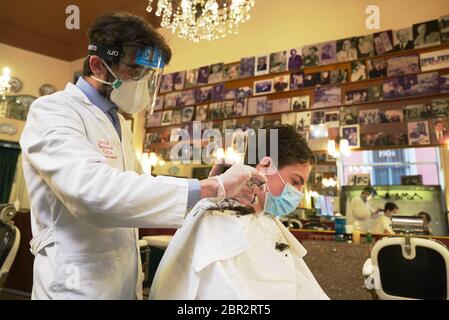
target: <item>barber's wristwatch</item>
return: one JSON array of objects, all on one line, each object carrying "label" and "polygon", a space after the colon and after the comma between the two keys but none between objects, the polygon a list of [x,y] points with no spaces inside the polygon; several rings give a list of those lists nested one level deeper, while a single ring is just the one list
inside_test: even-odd
[{"label": "barber's wristwatch", "polygon": [[226,193],[225,194],[225,189],[223,183],[222,177],[220,176],[213,176],[215,177],[211,177],[218,182],[218,186],[217,197],[216,199],[218,203],[222,203],[225,199]]}]

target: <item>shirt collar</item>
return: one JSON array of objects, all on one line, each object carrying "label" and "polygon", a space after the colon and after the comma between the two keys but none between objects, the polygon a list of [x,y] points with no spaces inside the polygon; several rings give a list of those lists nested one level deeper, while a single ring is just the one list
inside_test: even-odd
[{"label": "shirt collar", "polygon": [[96,89],[89,83],[81,77],[79,77],[78,82],[77,80],[76,86],[82,91],[92,104],[93,104],[106,113],[107,112],[111,109],[114,108],[118,108],[116,104],[115,104],[111,101],[100,94],[97,89]]}]

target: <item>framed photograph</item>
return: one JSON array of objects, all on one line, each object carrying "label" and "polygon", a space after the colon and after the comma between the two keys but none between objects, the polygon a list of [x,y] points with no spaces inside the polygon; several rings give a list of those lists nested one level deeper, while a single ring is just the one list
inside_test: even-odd
[{"label": "framed photograph", "polygon": [[313,125],[317,125],[326,123],[325,115],[325,111],[313,111],[312,113],[311,120],[311,124]]},{"label": "framed photograph", "polygon": [[435,119],[432,119],[432,126],[431,139],[432,143],[437,144],[447,144],[449,141],[449,119],[447,118],[439,118]]},{"label": "framed photograph", "polygon": [[201,104],[209,102],[212,100],[213,91],[214,87],[212,86],[208,86],[206,87],[198,88],[194,91],[196,91],[195,95],[196,93],[196,104]]},{"label": "framed photograph", "polygon": [[417,185],[423,185],[423,176],[421,175],[415,175],[411,176],[401,176],[401,185],[409,186],[410,185],[414,186]]},{"label": "framed photograph", "polygon": [[413,30],[410,26],[410,28],[406,28],[393,31],[393,39],[394,51],[403,51],[410,50],[414,49],[413,36]]},{"label": "framed photograph", "polygon": [[224,101],[223,104],[223,118],[226,119],[234,117],[234,101],[232,100],[230,101]]},{"label": "framed photograph", "polygon": [[185,86],[186,89],[192,88],[196,86],[197,85],[198,77],[198,69],[196,69],[187,71],[186,70]]},{"label": "framed photograph", "polygon": [[302,110],[309,109],[310,105],[310,97],[308,96],[296,96],[298,97],[293,97],[291,101],[291,109],[294,111],[298,111]]},{"label": "framed photograph", "polygon": [[369,89],[359,89],[357,90],[353,90],[345,92],[345,104],[347,105],[364,103],[368,102],[369,93]]},{"label": "framed photograph", "polygon": [[310,130],[309,139],[311,140],[328,139],[329,135],[329,129],[328,129],[326,124],[322,123],[324,124],[314,125],[313,124],[310,126]]},{"label": "framed photograph", "polygon": [[369,186],[370,184],[370,174],[357,174],[356,176],[356,180],[355,185],[358,186]]},{"label": "framed photograph", "polygon": [[439,93],[439,86],[440,78],[438,72],[419,74],[416,76],[410,76],[406,77],[406,83],[405,92],[407,96],[433,95]]},{"label": "framed photograph", "polygon": [[195,117],[195,121],[204,121],[208,120],[208,105],[202,105],[196,107]]},{"label": "framed photograph", "polygon": [[331,83],[331,71],[327,70],[321,72],[321,85],[325,86],[326,85],[330,85]]},{"label": "framed photograph", "polygon": [[425,145],[430,144],[430,139],[429,126],[428,121],[418,121],[416,122],[408,122],[408,140],[410,145]]},{"label": "framed photograph", "polygon": [[379,109],[373,109],[369,110],[360,110],[359,113],[359,124],[362,125],[375,125],[379,123],[380,123],[379,114]]},{"label": "framed photograph", "polygon": [[177,72],[173,74],[174,91],[175,90],[182,90],[184,89],[185,81],[186,74],[185,71],[181,71],[183,72]]},{"label": "framed photograph", "polygon": [[178,93],[177,96],[177,106],[181,107],[185,106],[194,105],[196,100],[195,94],[195,90],[193,89],[189,89],[191,90],[186,90]]},{"label": "framed photograph", "polygon": [[345,83],[348,81],[349,77],[348,75],[349,73],[348,69],[339,69],[337,70],[332,70],[331,73],[331,84],[338,84]]},{"label": "framed photograph", "polygon": [[195,107],[191,106],[190,107],[186,107],[182,109],[182,122],[189,122],[193,121],[194,111],[195,111]]},{"label": "framed photograph", "polygon": [[247,58],[242,58],[240,64],[240,78],[244,78],[253,77],[255,74],[255,57],[245,57]]},{"label": "framed photograph", "polygon": [[400,123],[404,121],[404,117],[403,112],[400,108],[395,110],[385,110],[387,111],[381,110],[379,112],[379,121],[381,124],[390,123]]},{"label": "framed photograph", "polygon": [[270,59],[269,64],[270,62],[269,70],[270,68],[270,73],[276,73],[283,72],[287,70],[287,51],[283,51],[279,52],[270,54]]},{"label": "framed photograph", "polygon": [[440,85],[440,93],[449,93],[449,74],[444,74],[446,75],[440,75],[439,79]]},{"label": "framed photograph", "polygon": [[305,75],[304,72],[300,71],[296,71],[298,72],[292,72],[290,75],[290,90],[296,90],[301,88],[304,87],[304,79]]},{"label": "framed photograph", "polygon": [[374,45],[376,52],[377,55],[381,55],[392,52],[394,50],[393,43],[393,37],[392,30],[387,30],[389,31],[384,31],[376,33],[374,33]]},{"label": "framed photograph", "polygon": [[257,129],[261,129],[264,125],[264,116],[259,116],[251,119],[250,128],[257,130]]},{"label": "framed photograph", "polygon": [[368,100],[369,102],[382,101],[383,99],[383,87],[380,85],[373,85],[375,86],[370,86],[368,89]]},{"label": "framed photograph", "polygon": [[214,64],[210,66],[210,69],[208,81],[209,84],[213,84],[218,83],[223,81],[223,75],[224,63],[217,63],[219,64]]},{"label": "framed photograph", "polygon": [[247,114],[247,99],[245,98],[241,99],[237,99],[235,100],[234,111],[235,116],[239,117],[244,116]]},{"label": "framed photograph", "polygon": [[209,66],[206,66],[199,68],[198,72],[197,85],[200,86],[208,85],[209,81],[209,76],[210,68]]},{"label": "framed photograph", "polygon": [[253,94],[253,90],[252,88],[247,86],[248,87],[241,87],[237,89],[236,90],[236,94],[235,98],[237,99],[241,99],[251,97]]},{"label": "framed photograph", "polygon": [[224,120],[223,123],[223,130],[228,129],[230,129],[235,130],[236,128],[236,119],[231,119],[229,120]]},{"label": "framed photograph", "polygon": [[325,114],[325,121],[329,129],[330,128],[338,128],[339,126],[339,114],[340,114],[338,110],[333,110],[331,111],[326,111]]},{"label": "framed photograph", "polygon": [[282,98],[284,99],[279,99],[271,100],[268,102],[269,104],[270,113],[273,113],[286,112],[290,111],[290,98]]},{"label": "framed photograph", "polygon": [[225,119],[224,118],[224,113],[223,104],[222,102],[218,102],[216,103],[211,103],[209,106],[209,115],[208,119],[213,120]]},{"label": "framed photograph", "polygon": [[304,80],[303,87],[315,87],[321,85],[321,72],[318,72],[314,73],[307,74],[304,76]]},{"label": "framed photograph", "polygon": [[159,111],[163,109],[164,102],[164,98],[166,97],[163,96],[158,96],[156,100],[155,106],[154,107],[154,111]]},{"label": "framed photograph", "polygon": [[340,125],[344,126],[347,125],[353,125],[358,124],[358,108],[356,107],[341,107],[340,110]]},{"label": "framed photograph", "polygon": [[356,44],[357,38],[349,38],[345,39],[339,40],[337,42],[337,62],[345,62],[349,61],[356,60],[358,59],[358,55],[356,47]]},{"label": "framed photograph", "polygon": [[298,71],[302,69],[304,65],[303,64],[302,49],[300,48],[293,48],[289,50],[288,51],[288,70],[291,71]]},{"label": "framed photograph", "polygon": [[425,119],[432,117],[432,106],[427,104],[418,104],[414,105],[409,105],[405,107],[404,107],[403,111],[405,120],[409,121],[413,121]]},{"label": "framed photograph", "polygon": [[439,22],[438,20],[432,20],[430,21],[424,22],[413,25],[414,49],[421,48],[432,46],[435,46],[441,44],[441,38]]},{"label": "framed photograph", "polygon": [[434,52],[423,53],[420,55],[421,65],[421,69],[423,72],[449,68],[449,49],[444,49],[446,50],[432,51]]},{"label": "framed photograph", "polygon": [[224,99],[227,100],[236,99],[237,97],[238,90],[236,89],[227,89],[229,90],[225,90],[225,92]]},{"label": "framed photograph", "polygon": [[366,61],[366,65],[367,77],[370,79],[374,79],[384,77],[388,76],[387,75],[387,63],[385,59],[383,58],[378,58],[376,59],[371,59]]},{"label": "framed photograph", "polygon": [[151,115],[147,114],[145,127],[148,128],[156,127],[161,126],[162,114],[162,112],[155,112]]},{"label": "framed photograph", "polygon": [[174,90],[174,83],[173,74],[166,74],[162,76],[162,78],[160,88],[160,93],[165,93],[170,92]]},{"label": "framed photograph", "polygon": [[273,92],[273,79],[265,79],[267,80],[263,80],[255,81],[254,84],[253,94],[256,96],[257,95],[261,95],[268,94]]},{"label": "framed photograph", "polygon": [[306,46],[301,50],[303,50],[304,64],[305,67],[315,67],[320,65],[320,57],[319,50],[317,46],[318,45],[308,45],[310,46]]},{"label": "framed photograph", "polygon": [[352,64],[352,68],[351,79],[350,77],[351,82],[362,81],[360,80],[365,80],[368,78],[367,75],[367,68],[364,62],[362,61],[353,61]]},{"label": "framed photograph", "polygon": [[269,55],[262,55],[264,56],[260,56],[256,57],[256,63],[255,76],[265,75],[269,73],[270,71],[270,65],[269,67],[270,60]]},{"label": "framed photograph", "polygon": [[358,58],[363,58],[372,57],[375,55],[374,42],[374,38],[372,34],[371,34],[363,36],[357,37],[356,42],[356,47],[358,55]]},{"label": "framed photograph", "polygon": [[234,63],[232,64],[228,64],[224,66],[223,73],[223,81],[230,81],[239,79],[240,71],[240,63]]},{"label": "framed photograph", "polygon": [[266,97],[254,97],[256,98],[252,98],[248,99],[247,115],[251,115],[264,114],[267,108],[268,102]]},{"label": "framed photograph", "polygon": [[336,49],[337,45],[336,41],[331,41],[327,42],[321,43],[317,45],[320,59],[320,65],[326,65],[336,63],[337,59],[336,57],[337,53]]},{"label": "framed photograph", "polygon": [[165,111],[162,113],[161,126],[167,126],[172,124],[172,110],[167,110],[169,111]]},{"label": "framed photograph", "polygon": [[439,21],[440,23],[441,42],[444,43],[445,43],[449,42],[449,15],[448,15],[441,17]]},{"label": "framed photograph", "polygon": [[213,86],[212,99],[212,101],[220,101],[224,100],[225,91],[225,87],[224,83],[220,83]]},{"label": "framed photograph", "polygon": [[274,86],[273,84],[274,92],[284,92],[289,90],[290,80],[290,79],[289,75],[280,75],[282,76],[275,77],[273,81],[274,81]]},{"label": "framed photograph", "polygon": [[383,87],[384,99],[391,99],[404,97],[406,96],[405,87],[405,78],[401,77],[397,78],[387,79],[383,81]]},{"label": "framed photograph", "polygon": [[418,54],[412,54],[410,55],[394,57],[387,58],[387,76],[390,77],[401,76],[409,74],[412,74],[420,72],[420,63]]},{"label": "framed photograph", "polygon": [[432,117],[435,118],[444,118],[449,116],[449,100],[448,98],[444,98],[442,99],[436,99],[432,100]]},{"label": "framed photograph", "polygon": [[305,131],[309,129],[311,125],[311,112],[300,112],[296,113],[296,130],[299,131]]},{"label": "framed photograph", "polygon": [[181,124],[182,120],[182,109],[176,109],[172,111],[171,123],[172,125],[176,125]]},{"label": "framed photograph", "polygon": [[289,112],[291,113],[283,113],[281,116],[281,123],[284,125],[288,125],[296,127],[296,113]]},{"label": "framed photograph", "polygon": [[344,139],[348,140],[349,144],[349,146],[355,148],[359,148],[360,146],[360,126],[358,125],[352,125],[348,126],[342,126],[340,129],[340,135],[342,139]]},{"label": "framed photograph", "polygon": [[164,107],[165,109],[172,108],[176,107],[178,103],[178,97],[180,96],[178,92],[171,92],[173,93],[168,93],[165,95],[164,102]]},{"label": "framed photograph", "polygon": [[313,108],[331,107],[336,106],[340,106],[341,104],[341,87],[337,86],[328,86],[326,87],[315,88],[314,91],[314,99]]}]

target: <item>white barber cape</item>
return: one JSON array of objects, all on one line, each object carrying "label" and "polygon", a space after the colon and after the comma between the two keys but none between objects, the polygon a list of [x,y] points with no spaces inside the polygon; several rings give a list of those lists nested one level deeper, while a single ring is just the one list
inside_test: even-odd
[{"label": "white barber cape", "polygon": [[[176,232],[163,257],[154,278],[149,299],[164,300],[260,300],[329,299],[317,282],[303,260],[306,250],[278,219],[265,214],[238,216],[232,211],[206,210],[213,204],[206,199],[199,202],[188,215],[181,228]],[[275,248],[276,242],[286,244],[290,247],[282,251]]]},{"label": "white barber cape", "polygon": [[131,299],[142,298],[142,281],[137,227],[159,227],[176,228],[181,225],[186,212],[188,192],[188,180],[152,176],[135,173],[142,171],[132,146],[132,135],[121,116],[122,143],[111,122],[101,110],[93,105],[77,87],[69,83],[64,91],[37,99],[31,106],[20,143],[22,148],[24,173],[30,197],[32,233],[31,250],[35,257],[32,299]]}]

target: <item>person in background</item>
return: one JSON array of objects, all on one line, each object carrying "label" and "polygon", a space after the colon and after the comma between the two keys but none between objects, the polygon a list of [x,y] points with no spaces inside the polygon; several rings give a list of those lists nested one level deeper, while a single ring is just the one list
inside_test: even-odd
[{"label": "person in background", "polygon": [[372,231],[373,234],[394,234],[394,232],[392,228],[392,223],[391,219],[392,215],[393,215],[397,214],[399,210],[398,206],[394,203],[393,202],[389,202],[385,204],[384,213],[384,214],[379,216],[375,221]]},{"label": "person in background", "polygon": [[351,201],[346,214],[347,220],[347,225],[353,225],[357,221],[360,227],[362,232],[366,232],[370,230],[370,227],[372,223],[372,218],[378,214],[381,210],[380,208],[374,209],[370,206],[369,201],[377,194],[375,190],[371,187],[365,187],[362,192],[361,195],[351,200]]},{"label": "person in background", "polygon": [[422,217],[424,222],[424,234],[427,235],[432,235],[432,231],[429,225],[431,221],[431,217],[429,213],[425,212],[421,211],[423,212],[418,213],[418,217]]}]

